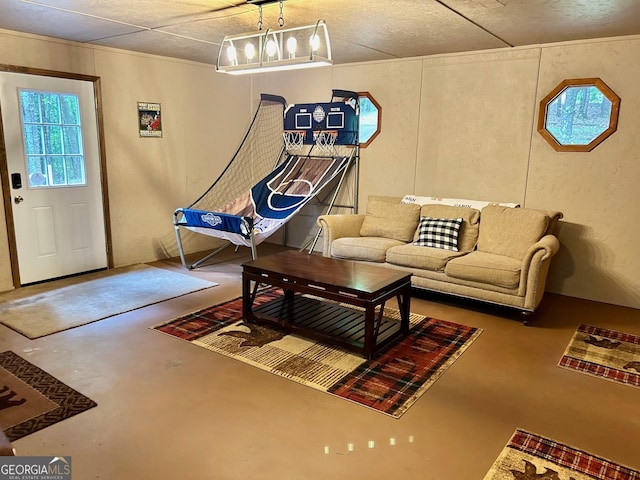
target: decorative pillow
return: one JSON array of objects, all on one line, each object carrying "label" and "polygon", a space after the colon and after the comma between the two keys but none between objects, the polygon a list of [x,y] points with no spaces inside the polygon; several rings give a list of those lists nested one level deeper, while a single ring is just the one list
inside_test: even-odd
[{"label": "decorative pillow", "polygon": [[[462,218],[463,221],[458,234],[458,252],[472,252],[477,244],[479,232],[480,211],[473,208],[459,207],[437,204],[429,204],[421,206],[420,217],[443,218]],[[416,241],[418,236],[418,229],[416,229],[413,241]]]},{"label": "decorative pillow", "polygon": [[370,196],[368,200],[366,214],[360,232],[360,237],[380,237],[393,239],[405,242],[411,242],[417,227],[420,215],[420,206],[416,205],[396,203],[388,197]]},{"label": "decorative pillow", "polygon": [[441,218],[421,217],[418,229],[417,239],[413,244],[417,246],[423,246],[444,249],[454,251],[458,251],[458,239],[459,231],[463,221],[462,218],[449,219]]}]

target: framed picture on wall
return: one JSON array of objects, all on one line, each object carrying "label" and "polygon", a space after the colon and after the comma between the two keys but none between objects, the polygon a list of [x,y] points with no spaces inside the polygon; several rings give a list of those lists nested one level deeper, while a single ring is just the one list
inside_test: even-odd
[{"label": "framed picture on wall", "polygon": [[138,112],[139,134],[140,137],[162,137],[161,108],[160,103],[138,102]]}]

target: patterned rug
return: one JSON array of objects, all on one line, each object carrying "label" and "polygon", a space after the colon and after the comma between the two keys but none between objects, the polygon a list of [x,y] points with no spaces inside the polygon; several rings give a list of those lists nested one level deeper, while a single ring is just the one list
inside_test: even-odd
[{"label": "patterned rug", "polygon": [[96,406],[96,403],[11,351],[0,352],[0,426],[10,441],[14,441],[25,436]]},{"label": "patterned rug", "polygon": [[552,480],[591,480],[595,479],[610,480],[640,480],[640,472],[541,436],[518,429],[492,466],[483,480],[527,480],[531,479]]},{"label": "patterned rug", "polygon": [[586,325],[580,325],[574,335],[559,362],[559,366],[624,384],[640,387],[640,336],[620,332]]},{"label": "patterned rug", "polygon": [[[365,360],[360,356],[337,347],[333,347],[263,326],[245,324],[242,320],[242,298],[230,301],[151,328],[187,341],[193,344],[236,359],[272,373],[311,387],[346,399],[398,418],[444,373],[481,333],[480,329],[411,314],[411,330],[407,337],[388,347],[372,360]],[[271,291],[257,296],[254,306],[262,305],[276,298],[275,292]],[[385,317],[399,320],[399,311],[386,308]]]}]

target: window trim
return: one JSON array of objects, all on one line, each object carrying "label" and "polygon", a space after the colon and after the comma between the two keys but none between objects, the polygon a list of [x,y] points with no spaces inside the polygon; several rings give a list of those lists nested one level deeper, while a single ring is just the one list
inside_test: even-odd
[{"label": "window trim", "polygon": [[[617,127],[620,102],[620,97],[612,90],[599,78],[583,78],[581,79],[567,79],[563,81],[541,100],[539,109],[537,130],[540,134],[556,151],[565,152],[588,152],[592,150],[616,131]],[[597,88],[611,103],[611,109],[609,121],[609,127],[588,144],[561,144],[557,140],[546,128],[547,113],[548,105],[560,95],[566,89],[572,87],[583,87],[588,86]]]},{"label": "window trim", "polygon": [[361,97],[366,97],[376,108],[378,113],[377,118],[377,127],[375,131],[367,141],[359,144],[360,148],[366,148],[381,132],[382,108],[380,105],[371,94],[372,93],[364,91],[362,92],[357,92],[359,102]]}]

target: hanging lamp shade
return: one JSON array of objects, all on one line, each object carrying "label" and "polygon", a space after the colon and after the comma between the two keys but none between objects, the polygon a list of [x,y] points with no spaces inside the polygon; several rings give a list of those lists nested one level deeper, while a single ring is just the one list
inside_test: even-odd
[{"label": "hanging lamp shade", "polygon": [[244,74],[283,70],[300,69],[332,65],[331,46],[327,26],[324,20],[318,20],[315,24],[279,30],[275,31],[270,29],[258,32],[225,36],[223,40],[218,54],[217,67],[218,72],[238,75]]}]

